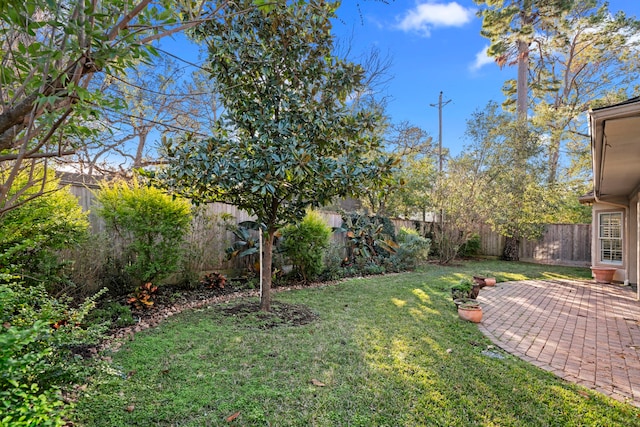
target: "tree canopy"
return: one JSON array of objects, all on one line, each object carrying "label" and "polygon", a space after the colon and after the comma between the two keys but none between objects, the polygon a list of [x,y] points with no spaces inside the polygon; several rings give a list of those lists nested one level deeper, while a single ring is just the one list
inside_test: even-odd
[{"label": "tree canopy", "polygon": [[[89,87],[94,76],[124,75],[127,68],[133,67],[155,53],[152,42],[167,35],[184,30],[213,17],[227,2],[148,0],[107,0],[101,1],[77,0],[57,2],[46,0],[8,0],[0,2],[0,53],[0,169],[5,172],[6,179],[0,186],[0,213],[28,201],[20,197],[29,187],[44,188],[46,173],[39,179],[33,172],[21,191],[10,190],[21,171],[33,171],[48,159],[71,154],[93,131],[90,124],[98,112],[98,107],[108,105],[117,108],[118,102]],[[38,197],[43,192],[34,192],[31,196]]]},{"label": "tree canopy", "polygon": [[200,25],[193,36],[209,46],[209,66],[224,109],[211,138],[201,140],[191,136],[168,142],[165,148],[168,165],[155,173],[156,182],[173,192],[201,202],[223,201],[239,207],[256,216],[267,232],[264,249],[262,310],[270,310],[271,252],[274,234],[279,227],[302,220],[307,207],[321,206],[338,197],[356,194],[384,177],[392,163],[380,151],[381,142],[375,131],[378,115],[366,110],[355,110],[349,107],[350,96],[361,88],[364,72],[361,66],[334,56],[331,23],[338,4],[317,0],[287,4],[283,2],[270,3],[260,8],[246,11],[252,1],[244,0],[228,6],[219,19]]}]

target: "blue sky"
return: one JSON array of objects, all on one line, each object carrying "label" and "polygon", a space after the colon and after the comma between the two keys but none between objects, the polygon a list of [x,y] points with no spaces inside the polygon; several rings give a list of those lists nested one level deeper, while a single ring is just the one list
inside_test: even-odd
[{"label": "blue sky", "polygon": [[[515,77],[515,67],[506,67],[501,69],[482,53],[488,45],[488,40],[480,35],[481,21],[476,15],[477,7],[472,0],[443,1],[439,0],[389,0],[387,4],[374,0],[344,0],[338,12],[343,22],[334,23],[334,31],[340,37],[352,36],[354,51],[367,51],[374,45],[383,53],[388,53],[393,61],[391,72],[393,78],[388,85],[390,100],[387,111],[395,123],[405,120],[422,128],[432,135],[435,141],[438,135],[438,109],[430,105],[437,104],[440,90],[444,100],[452,100],[443,109],[443,145],[451,150],[451,154],[457,154],[468,141],[463,140],[466,121],[474,110],[484,107],[490,99],[500,103],[504,100],[501,90],[504,80]],[[640,18],[640,0],[610,0],[610,10],[614,12],[621,10],[628,15]]]},{"label": "blue sky", "polygon": [[[439,92],[443,91],[443,101],[450,101],[443,109],[443,145],[450,149],[452,155],[457,155],[468,142],[464,138],[466,121],[476,109],[483,107],[491,100],[501,103],[504,99],[501,90],[504,81],[515,76],[515,67],[506,67],[501,69],[483,54],[489,41],[480,35],[481,21],[476,15],[477,5],[471,0],[343,0],[338,12],[339,20],[334,23],[334,32],[342,44],[350,40],[353,58],[370,51],[373,46],[391,58],[390,81],[387,87],[388,103],[387,112],[393,123],[407,121],[424,129],[436,140],[438,135],[438,108],[431,105],[438,103]],[[179,36],[176,40],[165,40],[162,47],[185,59],[198,62],[198,47],[186,46],[183,38]],[[621,10],[630,16],[640,17],[640,0],[610,0],[610,10],[614,13]]]}]

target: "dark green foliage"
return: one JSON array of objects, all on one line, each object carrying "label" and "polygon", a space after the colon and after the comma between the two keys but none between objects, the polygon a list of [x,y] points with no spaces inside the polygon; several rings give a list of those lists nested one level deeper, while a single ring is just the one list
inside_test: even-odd
[{"label": "dark green foliage", "polygon": [[458,252],[458,256],[463,257],[471,257],[476,256],[480,254],[481,244],[480,238],[479,234],[475,233],[463,244],[462,244]]},{"label": "dark green foliage", "polygon": [[208,65],[224,106],[224,114],[217,122],[211,138],[200,140],[188,137],[165,144],[167,167],[157,171],[155,178],[161,185],[175,193],[200,202],[221,201],[232,204],[255,216],[265,229],[262,310],[268,311],[270,306],[271,267],[272,249],[276,231],[283,226],[296,223],[302,219],[307,208],[326,205],[335,198],[354,195],[378,183],[388,174],[393,162],[384,154],[376,127],[380,116],[377,111],[354,110],[349,102],[349,96],[363,89],[365,73],[361,66],[335,55],[334,38],[331,29],[337,5],[321,1],[273,2],[261,8],[255,8],[253,0],[229,2],[215,20],[208,20],[196,29],[194,36],[209,47]]},{"label": "dark green foliage", "polygon": [[58,392],[63,386],[82,380],[83,369],[73,354],[73,349],[96,342],[104,328],[98,325],[87,328],[82,326],[86,316],[95,305],[95,300],[100,294],[91,299],[87,299],[79,308],[72,308],[67,301],[50,297],[42,285],[25,286],[13,282],[0,285],[0,426],[38,426],[43,425],[58,426],[63,425],[64,407]]},{"label": "dark green foliage", "polygon": [[312,280],[322,273],[324,252],[328,247],[331,236],[331,229],[319,214],[310,210],[299,224],[287,226],[281,230],[283,241],[282,239],[281,248],[283,252],[292,262],[294,266],[294,272],[300,275],[304,281]]},{"label": "dark green foliage", "polygon": [[87,317],[87,323],[92,324],[103,324],[110,328],[114,328],[128,326],[135,324],[131,311],[129,306],[120,304],[114,301],[111,301],[103,306],[92,310]]},{"label": "dark green foliage", "polygon": [[343,269],[343,263],[345,259],[345,255],[346,251],[344,245],[333,242],[331,242],[325,252],[324,261],[324,267],[320,277],[324,281],[330,281],[339,279],[345,277]]},{"label": "dark green foliage", "polygon": [[459,283],[451,287],[451,292],[453,300],[460,299],[474,299],[477,297],[479,290],[479,286],[475,284],[469,279],[462,279]]},{"label": "dark green foliage", "polygon": [[114,246],[122,245],[121,253],[114,256],[113,264],[116,269],[115,278],[120,276],[120,268],[132,277],[131,287],[144,283],[158,281],[177,271],[183,248],[181,244],[189,227],[191,219],[191,206],[187,200],[172,197],[153,187],[149,187],[135,180],[130,183],[122,181],[107,185],[103,185],[97,195],[101,207],[97,210],[104,219],[111,233],[119,239]]},{"label": "dark green foliage", "polygon": [[[63,266],[58,257],[57,251],[74,245],[86,239],[88,226],[87,213],[83,212],[75,197],[65,189],[59,189],[59,179],[49,179],[44,186],[45,194],[0,215],[0,273],[7,273],[21,276],[21,280],[26,284],[45,283],[49,289],[60,287],[66,279],[61,274]],[[16,189],[21,189],[28,179],[27,174],[21,175],[14,185]],[[33,195],[28,192],[20,196],[12,194],[25,201]],[[43,175],[42,170],[37,170],[34,175]]]},{"label": "dark green foliage", "polygon": [[417,231],[403,228],[397,235],[397,242],[386,234],[384,230],[394,231],[393,222],[387,218],[377,216],[373,217],[356,214],[343,214],[343,225],[334,231],[344,233],[346,244],[345,248],[331,248],[328,254],[323,277],[330,280],[342,277],[349,277],[361,275],[382,274],[388,272],[399,272],[412,270],[428,259],[432,240],[421,236]]},{"label": "dark green foliage", "polygon": [[393,239],[394,234],[390,235],[384,232],[385,230],[390,231],[387,221],[381,217],[370,217],[365,215],[355,214],[343,214],[343,225],[334,231],[345,233],[347,241],[347,255],[345,260],[347,264],[353,264],[360,258],[368,262],[379,263],[379,258],[395,253],[399,245]]},{"label": "dark green foliage", "polygon": [[398,271],[414,270],[420,264],[428,260],[431,244],[431,240],[421,236],[416,230],[410,229],[402,228],[397,236],[399,247],[395,254],[391,255],[390,259],[393,259],[398,266]]},{"label": "dark green foliage", "polygon": [[228,260],[238,257],[239,258],[250,257],[251,263],[257,259],[257,255],[259,251],[259,237],[258,233],[259,225],[256,221],[243,221],[237,225],[231,225],[228,227],[236,238],[232,245],[226,249],[226,256]]}]

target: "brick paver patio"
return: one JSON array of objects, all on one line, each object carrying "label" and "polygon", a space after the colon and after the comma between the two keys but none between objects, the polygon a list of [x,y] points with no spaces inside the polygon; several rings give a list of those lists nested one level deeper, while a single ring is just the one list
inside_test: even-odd
[{"label": "brick paver patio", "polygon": [[483,319],[479,326],[482,332],[501,348],[568,381],[580,384],[622,401],[640,406],[640,302],[636,301],[636,294],[631,287],[612,284],[598,284],[586,281],[541,280],[500,283],[494,288],[485,287],[478,298],[483,308]]}]

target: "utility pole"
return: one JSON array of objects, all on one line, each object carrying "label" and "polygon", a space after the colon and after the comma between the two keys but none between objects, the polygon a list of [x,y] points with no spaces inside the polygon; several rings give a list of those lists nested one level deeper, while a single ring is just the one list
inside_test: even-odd
[{"label": "utility pole", "polygon": [[439,126],[438,145],[439,167],[439,173],[441,174],[443,170],[443,166],[442,143],[442,110],[444,106],[451,102],[451,100],[447,100],[447,101],[443,103],[443,92],[441,91],[439,95],[439,100],[437,104],[429,104],[433,107],[438,107],[439,117]]},{"label": "utility pole", "polygon": [[[429,104],[433,107],[438,107],[439,119],[438,147],[439,169],[438,178],[439,186],[441,185],[442,181],[443,166],[442,143],[442,110],[444,106],[451,102],[451,100],[447,100],[447,101],[443,103],[443,93],[444,92],[440,91],[438,104]],[[439,216],[440,228],[442,231],[444,224],[444,209],[441,207]]]}]

